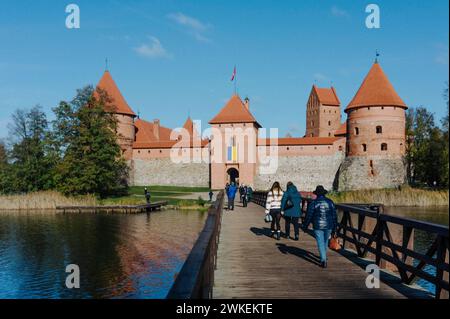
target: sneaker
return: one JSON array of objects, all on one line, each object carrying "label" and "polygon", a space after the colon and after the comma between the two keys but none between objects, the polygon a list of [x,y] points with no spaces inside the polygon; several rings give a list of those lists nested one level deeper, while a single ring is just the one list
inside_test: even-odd
[{"label": "sneaker", "polygon": [[277,238],[275,239],[280,240],[281,235],[279,230],[277,233]]}]

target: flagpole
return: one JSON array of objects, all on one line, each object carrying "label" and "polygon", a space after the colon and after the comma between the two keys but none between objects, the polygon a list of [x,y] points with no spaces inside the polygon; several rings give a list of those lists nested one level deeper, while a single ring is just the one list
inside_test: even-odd
[{"label": "flagpole", "polygon": [[237,94],[237,73],[236,64],[235,66],[235,75],[234,88],[234,92],[236,96]]}]

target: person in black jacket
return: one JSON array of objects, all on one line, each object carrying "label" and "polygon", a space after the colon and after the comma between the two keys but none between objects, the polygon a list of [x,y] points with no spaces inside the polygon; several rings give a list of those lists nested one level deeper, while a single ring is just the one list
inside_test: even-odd
[{"label": "person in black jacket", "polygon": [[288,240],[290,237],[290,225],[292,224],[294,228],[294,233],[295,235],[294,240],[299,241],[299,219],[301,215],[301,204],[302,200],[299,192],[295,185],[291,182],[288,181],[286,191],[283,195],[281,203],[281,208],[285,221],[285,236]]},{"label": "person in black jacket", "polygon": [[328,243],[331,235],[335,233],[338,225],[336,210],[333,201],[324,196],[328,193],[323,186],[319,185],[313,193],[318,197],[308,205],[307,215],[302,228],[305,232],[311,222],[312,224],[320,255],[321,263],[321,267],[326,268],[327,266],[327,255]]},{"label": "person in black jacket", "polygon": [[150,204],[150,201],[151,197],[150,193],[147,188],[146,186],[144,189],[144,193],[146,200],[147,204]]}]

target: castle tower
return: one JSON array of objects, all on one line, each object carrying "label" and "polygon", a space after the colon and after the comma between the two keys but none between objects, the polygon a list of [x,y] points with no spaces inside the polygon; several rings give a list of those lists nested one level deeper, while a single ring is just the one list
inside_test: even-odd
[{"label": "castle tower", "polygon": [[253,186],[257,168],[257,145],[258,131],[261,126],[254,118],[249,109],[250,104],[247,98],[245,104],[238,95],[233,95],[221,110],[209,123],[212,127],[211,146],[211,188],[216,189],[223,188],[227,182],[235,182]]},{"label": "castle tower", "polygon": [[[134,120],[136,115],[129,106],[119,90],[109,71],[105,71],[97,86],[99,88],[106,92],[111,100],[110,105],[106,105],[107,110],[111,110],[115,115],[118,121],[117,125],[118,141],[123,153],[124,158],[129,161],[132,157],[132,146],[135,139],[135,127]],[[94,96],[99,95],[95,91]]]},{"label": "castle tower", "polygon": [[345,110],[348,116],[347,121],[347,138],[346,153],[347,157],[343,164],[339,185],[340,189],[371,188],[386,188],[395,187],[404,183],[406,174],[403,159],[405,151],[405,111],[408,107],[398,95],[379,64],[375,62],[363,82],[356,94]]},{"label": "castle tower", "polygon": [[339,128],[341,115],[340,110],[340,101],[334,88],[318,88],[314,84],[307,103],[306,126],[306,137],[332,137]]}]

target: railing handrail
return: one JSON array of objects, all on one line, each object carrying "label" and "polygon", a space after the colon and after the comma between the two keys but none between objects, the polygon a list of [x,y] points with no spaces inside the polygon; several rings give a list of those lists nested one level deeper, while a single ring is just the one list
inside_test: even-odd
[{"label": "railing handrail", "polygon": [[[436,285],[435,297],[440,299],[443,289],[448,293],[449,289],[448,275],[444,278],[444,271],[448,274],[449,270],[448,252],[449,248],[449,227],[441,225],[409,218],[390,215],[384,212],[384,207],[379,204],[336,204],[336,208],[343,213],[342,218],[338,226],[338,236],[344,240],[344,247],[347,242],[354,244],[358,257],[366,257],[367,252],[374,254],[376,263],[379,267],[382,259],[396,266],[403,283],[409,284],[417,278],[421,278]],[[429,247],[426,253],[420,253],[408,247],[414,230],[424,231],[436,237]],[[402,242],[398,245],[393,238],[388,223],[402,227]],[[265,207],[267,192],[257,192],[253,193],[254,202]],[[363,230],[364,219],[368,217],[375,219],[375,226],[370,233]],[[436,274],[428,274],[422,269],[428,264],[436,267]],[[303,197],[302,208],[303,212],[312,199]],[[408,263],[409,258],[416,259],[419,263],[415,266]],[[352,222],[352,214],[356,214],[358,218],[357,224]]]},{"label": "railing handrail", "polygon": [[173,284],[166,298],[169,299],[207,299],[212,297],[212,289],[214,281],[214,269],[216,265],[217,248],[220,231],[224,197],[224,193],[222,190],[217,196],[216,200],[212,206],[208,209],[208,216],[205,222],[205,225],[194,245],[174,283]]}]

